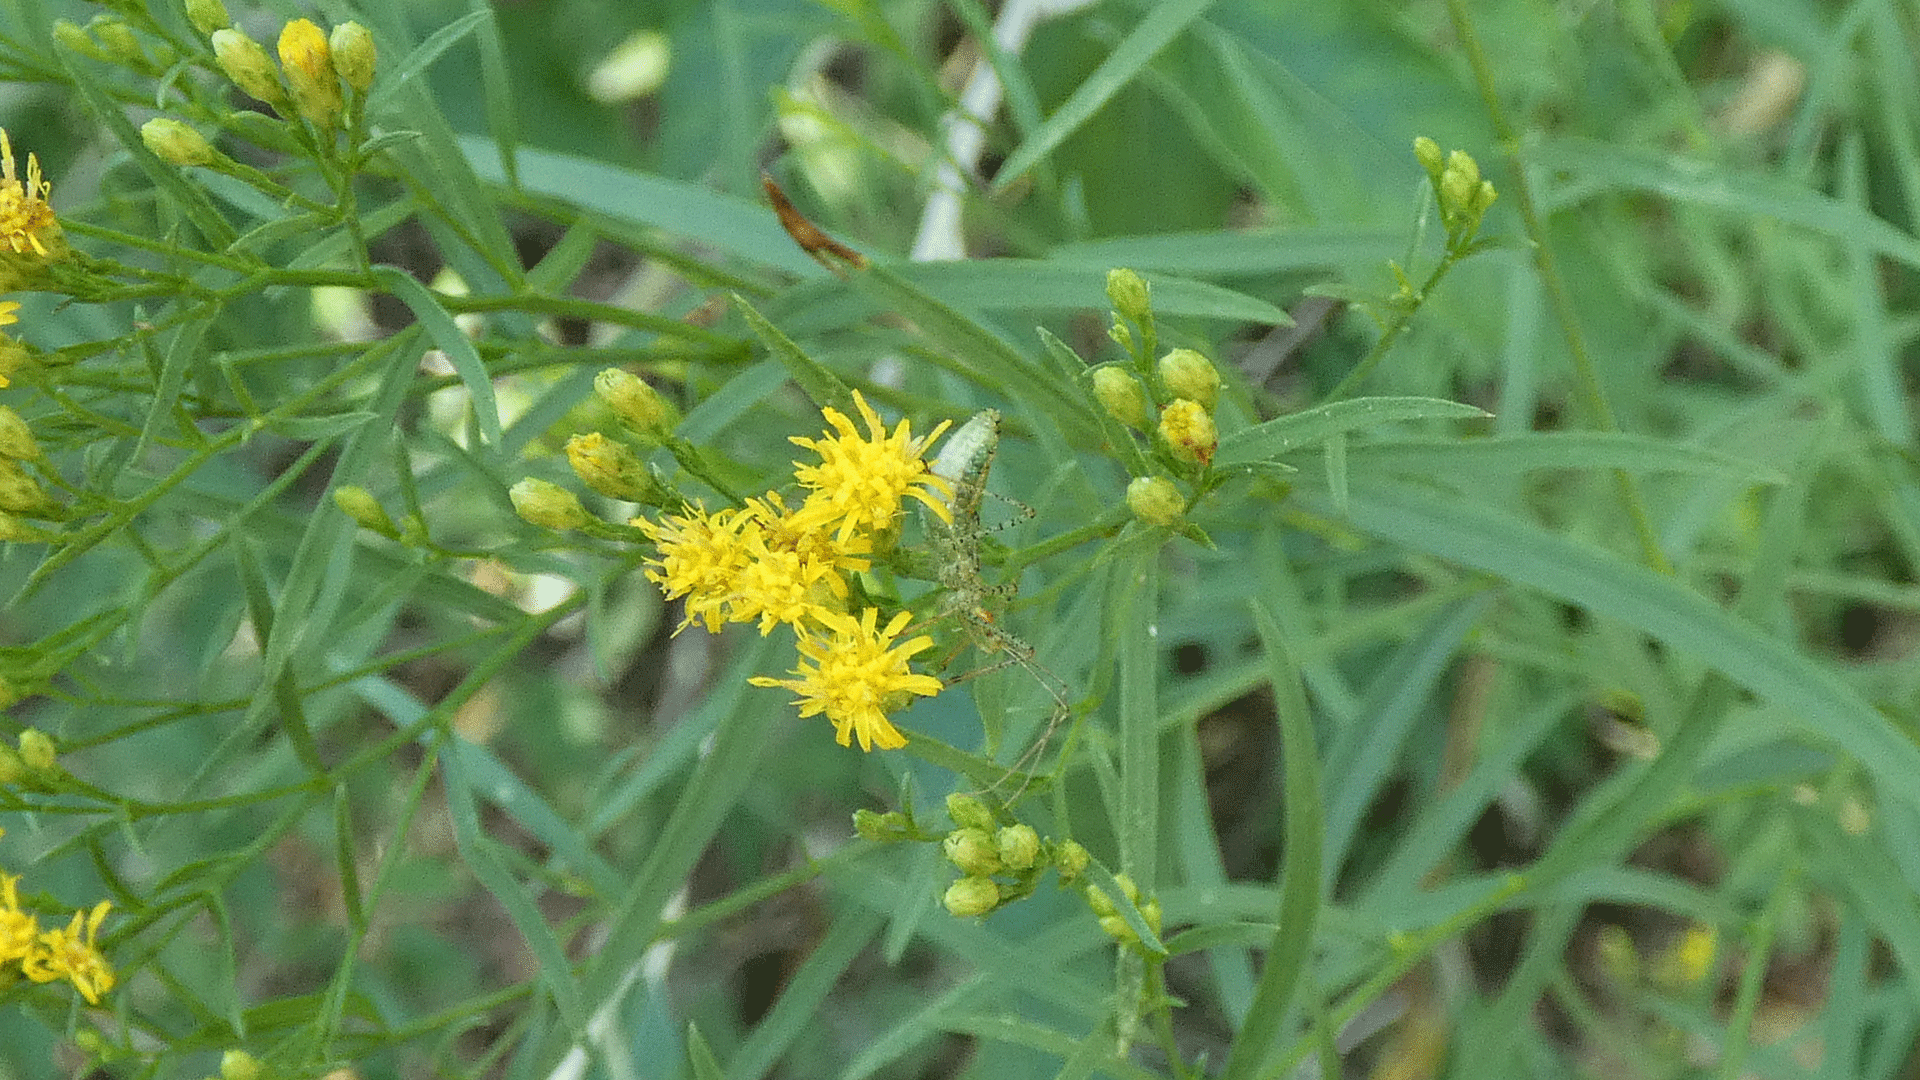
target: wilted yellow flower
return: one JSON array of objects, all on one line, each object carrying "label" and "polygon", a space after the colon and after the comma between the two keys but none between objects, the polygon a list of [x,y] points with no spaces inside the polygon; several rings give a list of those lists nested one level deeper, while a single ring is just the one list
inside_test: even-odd
[{"label": "wilted yellow flower", "polygon": [[947,481],[931,473],[922,455],[950,424],[943,420],[929,435],[913,439],[908,421],[902,420],[889,436],[877,412],[855,391],[854,402],[870,431],[864,438],[850,419],[829,406],[822,415],[837,432],[816,440],[792,436],[790,441],[818,452],[822,460],[818,466],[796,462],[795,479],[812,491],[799,514],[809,527],[837,526],[842,533],[859,530],[880,531],[891,526],[906,496],[914,497],[945,519],[951,514],[946,504],[951,495]]},{"label": "wilted yellow flower", "polygon": [[97,932],[110,908],[110,902],[102,901],[89,913],[76,912],[66,928],[42,932],[33,951],[22,960],[22,971],[35,982],[47,982],[62,978],[68,979],[89,1003],[97,1005],[100,997],[115,985],[115,975],[96,945]]},{"label": "wilted yellow flower", "polygon": [[866,608],[859,619],[830,611],[815,614],[827,633],[801,632],[799,647],[802,659],[792,679],[750,678],[753,685],[786,687],[801,696],[797,701],[802,718],[824,713],[835,726],[837,742],[846,747],[856,735],[864,752],[876,744],[885,750],[903,747],[908,740],[888,721],[886,714],[916,696],[936,696],[944,686],[937,678],[910,672],[909,658],[933,645],[933,638],[923,635],[896,645],[895,640],[911,619],[910,612],[900,611],[884,629],[877,629],[878,608]]},{"label": "wilted yellow flower", "polygon": [[37,157],[29,152],[27,156],[27,170],[24,182],[17,174],[16,162],[6,131],[0,128],[0,241],[17,254],[33,253],[45,257],[59,240],[60,230],[53,211],[47,200],[51,185],[43,179]]}]

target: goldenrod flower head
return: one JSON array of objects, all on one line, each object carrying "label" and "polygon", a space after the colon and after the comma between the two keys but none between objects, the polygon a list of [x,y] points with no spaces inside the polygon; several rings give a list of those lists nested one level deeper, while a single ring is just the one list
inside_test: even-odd
[{"label": "goldenrod flower head", "polygon": [[1093,392],[1095,397],[1110,416],[1129,427],[1139,428],[1144,426],[1147,415],[1147,402],[1145,392],[1138,379],[1124,368],[1111,364],[1096,368],[1092,373]]},{"label": "goldenrod flower head", "polygon": [[218,66],[247,95],[280,109],[287,104],[286,93],[263,47],[240,30],[230,27],[224,27],[213,32],[209,37]]},{"label": "goldenrod flower head", "polygon": [[560,486],[535,478],[526,478],[514,484],[509,490],[509,497],[517,515],[530,524],[559,531],[566,531],[581,528],[593,520],[576,495]]},{"label": "goldenrod flower head", "polygon": [[1193,349],[1177,348],[1170,351],[1158,361],[1157,368],[1160,378],[1172,396],[1196,401],[1211,413],[1216,403],[1221,383],[1217,369],[1204,355]]},{"label": "goldenrod flower head", "polygon": [[1138,519],[1149,525],[1165,527],[1177,524],[1186,512],[1187,499],[1171,481],[1159,476],[1133,478],[1127,489],[1125,498],[1129,508]]},{"label": "goldenrod flower head", "polygon": [[747,539],[750,560],[736,575],[728,613],[730,621],[758,621],[760,633],[765,636],[775,625],[786,623],[801,631],[816,612],[843,612],[848,591],[845,574],[870,569],[871,541],[865,535],[827,532],[807,526],[772,491],[763,499],[748,499],[747,510],[762,527]]},{"label": "goldenrod flower head", "polygon": [[22,971],[35,982],[47,982],[62,978],[69,979],[89,1004],[97,1005],[101,996],[115,985],[115,976],[96,944],[97,932],[110,908],[110,902],[102,901],[90,913],[76,912],[66,928],[41,932],[35,950],[22,960]]},{"label": "goldenrod flower head", "polygon": [[606,368],[595,377],[594,386],[597,396],[612,409],[623,425],[635,433],[656,439],[670,431],[675,422],[672,408],[644,379],[618,368]]},{"label": "goldenrod flower head", "polygon": [[25,181],[18,176],[15,158],[6,131],[0,128],[0,242],[16,254],[49,255],[59,244],[60,230],[53,211],[47,200],[51,185],[43,179],[37,157],[29,152]]},{"label": "goldenrod flower head", "polygon": [[826,633],[802,630],[799,645],[802,660],[794,672],[797,678],[784,680],[758,676],[749,679],[754,685],[786,687],[801,696],[797,701],[802,718],[824,713],[835,726],[837,742],[844,747],[856,735],[864,752],[876,744],[885,750],[905,746],[907,739],[888,721],[886,713],[914,695],[933,697],[944,687],[938,678],[909,671],[910,657],[934,645],[932,638],[924,635],[894,644],[912,617],[909,612],[900,611],[884,629],[877,629],[878,608],[866,608],[860,618],[832,612],[815,613]]},{"label": "goldenrod flower head", "polygon": [[997,884],[985,876],[966,876],[955,881],[944,894],[943,904],[952,915],[962,918],[987,915],[998,906],[1000,898]]},{"label": "goldenrod flower head", "polygon": [[811,527],[824,527],[837,523],[842,534],[858,530],[883,531],[893,524],[905,496],[916,498],[945,520],[950,520],[948,482],[930,473],[923,452],[950,426],[944,420],[926,437],[912,438],[909,422],[903,419],[889,436],[877,412],[855,390],[853,399],[870,432],[864,438],[850,419],[831,407],[823,409],[824,417],[837,433],[818,439],[792,437],[789,441],[817,452],[822,460],[818,466],[796,462],[796,479],[811,491],[800,513]]},{"label": "goldenrod flower head", "polygon": [[1160,434],[1176,457],[1204,465],[1209,462],[1218,444],[1217,429],[1211,416],[1203,406],[1191,400],[1181,399],[1171,402],[1162,412],[1159,427]]},{"label": "goldenrod flower head", "polygon": [[287,22],[278,40],[278,50],[283,74],[297,113],[317,127],[328,130],[337,125],[343,103],[339,79],[334,69],[327,37],[314,22],[303,18]]},{"label": "goldenrod flower head", "polygon": [[370,32],[358,22],[349,21],[334,27],[329,39],[332,66],[343,82],[359,93],[366,93],[372,84],[377,60],[377,50]]},{"label": "goldenrod flower head", "polygon": [[728,602],[735,592],[736,582],[752,557],[752,543],[763,528],[752,514],[730,508],[709,516],[696,502],[688,515],[664,515],[658,522],[638,517],[631,523],[659,548],[658,558],[650,559],[644,576],[660,585],[668,599],[686,596],[686,616],[679,629],[699,620],[709,632],[717,632],[727,619]]},{"label": "goldenrod flower head", "polygon": [[573,435],[566,445],[566,454],[575,474],[592,489],[611,498],[643,503],[654,483],[645,465],[631,449],[596,432]]},{"label": "goldenrod flower head", "polygon": [[36,918],[20,909],[17,896],[17,884],[20,877],[0,874],[0,964],[24,959],[33,952],[40,933]]}]

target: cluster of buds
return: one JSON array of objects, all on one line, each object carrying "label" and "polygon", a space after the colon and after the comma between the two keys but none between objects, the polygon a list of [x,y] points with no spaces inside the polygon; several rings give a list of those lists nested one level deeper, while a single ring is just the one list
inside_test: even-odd
[{"label": "cluster of buds", "polygon": [[[1139,945],[1140,937],[1121,912],[1114,898],[1098,885],[1089,883],[1084,890],[1084,896],[1097,918],[1101,929],[1122,945]],[[1156,935],[1160,934],[1162,926],[1162,909],[1157,897],[1145,897],[1127,874],[1115,874],[1114,880],[1128,904],[1132,905],[1148,928]]]},{"label": "cluster of buds", "polygon": [[1003,825],[983,802],[971,796],[955,793],[947,797],[947,811],[955,826],[941,841],[944,856],[961,874],[944,893],[943,904],[956,917],[980,917],[1032,893],[1048,866],[1057,870],[1061,886],[1071,885],[1087,867],[1091,856],[1078,842],[1045,840],[1030,826],[1016,822]]},{"label": "cluster of buds", "polygon": [[[1222,383],[1218,369],[1202,352],[1189,348],[1172,348],[1155,359],[1157,336],[1148,284],[1134,271],[1122,268],[1109,271],[1106,290],[1113,307],[1112,339],[1129,353],[1129,361],[1100,365],[1090,372],[1092,395],[1109,417],[1132,433],[1151,436],[1160,466],[1172,474],[1192,477],[1208,468],[1220,440],[1214,417]],[[1139,476],[1128,486],[1128,506],[1141,521],[1154,526],[1173,527],[1183,519],[1189,500],[1171,480],[1157,472]]]},{"label": "cluster of buds", "polygon": [[[570,466],[583,485],[608,498],[675,510],[684,509],[684,501],[657,471],[649,467],[631,446],[597,431],[571,436],[565,449]],[[673,442],[672,429],[678,421],[676,411],[647,382],[628,372],[610,367],[595,378],[595,394],[613,413],[621,425],[640,444],[648,448]],[[608,537],[612,528],[588,511],[574,493],[547,481],[530,478],[513,485],[509,494],[518,515],[531,524],[557,531],[577,530]]]},{"label": "cluster of buds", "polygon": [[177,62],[178,56],[173,47],[157,33],[150,17],[143,7],[130,6],[122,13],[140,20],[145,36],[119,14],[98,14],[83,27],[65,19],[56,20],[52,28],[53,37],[62,47],[90,59],[123,67],[149,77],[160,77]]},{"label": "cluster of buds", "polygon": [[61,776],[57,760],[57,750],[51,738],[36,728],[26,728],[18,738],[18,750],[0,744],[0,784],[42,787]]},{"label": "cluster of buds", "polygon": [[328,35],[307,18],[287,22],[278,39],[278,70],[264,48],[242,31],[230,25],[219,0],[197,0],[188,7],[195,27],[208,35],[217,65],[238,88],[252,97],[273,107],[282,117],[303,119],[324,133],[339,129],[351,103],[365,96],[372,84],[378,56],[370,31],[356,22],[341,23]]},{"label": "cluster of buds", "polygon": [[48,536],[20,519],[24,517],[57,517],[60,508],[59,503],[49,496],[35,477],[23,464],[42,461],[41,451],[26,422],[10,407],[0,406],[0,541],[29,542],[45,541]]},{"label": "cluster of buds", "polygon": [[1432,138],[1421,136],[1414,140],[1414,155],[1429,177],[1448,236],[1450,247],[1461,247],[1471,242],[1478,230],[1486,212],[1495,201],[1497,194],[1492,183],[1482,178],[1476,161],[1464,151],[1456,150],[1446,155]]}]

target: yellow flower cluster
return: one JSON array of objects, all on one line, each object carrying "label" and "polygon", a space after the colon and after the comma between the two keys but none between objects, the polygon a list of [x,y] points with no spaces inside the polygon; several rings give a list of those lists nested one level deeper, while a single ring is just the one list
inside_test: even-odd
[{"label": "yellow flower cluster", "polygon": [[67,978],[90,1005],[95,1005],[115,984],[115,975],[96,945],[97,933],[111,906],[104,899],[89,912],[76,911],[66,926],[42,931],[36,916],[20,909],[17,891],[19,876],[0,873],[0,969],[17,962],[21,973],[34,982],[45,983]]},{"label": "yellow flower cluster", "polygon": [[819,464],[796,462],[796,479],[809,492],[799,506],[790,508],[776,492],[711,514],[696,504],[689,513],[633,522],[659,549],[645,573],[671,598],[685,598],[687,625],[697,622],[713,633],[729,622],[756,622],[762,635],[785,623],[796,631],[801,661],[791,679],[753,678],[753,684],[794,690],[802,717],[824,714],[833,723],[841,746],[857,738],[863,751],[903,747],[907,741],[886,717],[914,696],[934,696],[943,686],[936,677],[912,673],[908,661],[934,643],[926,635],[898,641],[911,617],[902,611],[881,626],[879,609],[848,612],[848,575],[869,569],[876,539],[894,530],[906,498],[916,498],[938,516],[949,517],[950,485],[929,471],[924,452],[948,425],[916,439],[904,420],[889,434],[876,411],[855,391],[854,402],[868,431],[831,406],[822,412],[832,430],[820,439],[790,439],[820,456]]},{"label": "yellow flower cluster", "polygon": [[[43,179],[38,158],[29,152],[26,162],[26,177],[21,179],[7,132],[0,128],[0,292],[17,286],[27,279],[35,265],[64,252],[65,246],[58,223],[48,201],[51,185]],[[26,359],[25,348],[0,332],[0,387],[10,386],[10,377]],[[0,327],[17,323],[18,301],[0,301]]]}]

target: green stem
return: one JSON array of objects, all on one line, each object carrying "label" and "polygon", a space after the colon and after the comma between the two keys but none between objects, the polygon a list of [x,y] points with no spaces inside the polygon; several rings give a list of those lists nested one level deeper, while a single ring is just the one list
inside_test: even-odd
[{"label": "green stem", "polygon": [[[1516,206],[1533,251],[1536,268],[1571,357],[1581,400],[1601,430],[1612,434],[1620,430],[1594,366],[1531,193],[1516,131],[1510,124],[1495,88],[1492,73],[1465,0],[1447,0],[1449,16],[1466,55],[1484,106],[1510,166]],[[1625,470],[1613,470],[1616,490],[1632,523],[1646,564],[1662,574],[1672,574],[1672,567],[1660,547],[1650,515],[1634,477]]]}]

